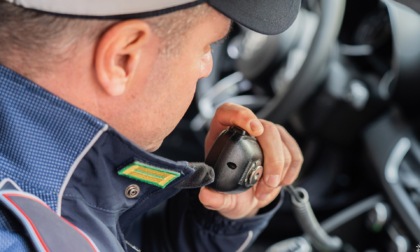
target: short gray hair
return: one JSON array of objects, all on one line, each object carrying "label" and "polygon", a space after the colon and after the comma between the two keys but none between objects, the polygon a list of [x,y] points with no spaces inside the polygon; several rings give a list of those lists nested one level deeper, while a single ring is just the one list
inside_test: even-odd
[{"label": "short gray hair", "polygon": [[145,20],[152,26],[154,32],[164,41],[164,45],[162,46],[163,54],[168,55],[176,54],[179,44],[183,42],[185,32],[189,30],[193,25],[200,21],[200,19],[206,16],[212,8],[206,4],[202,4],[191,8],[178,11],[168,14],[156,17],[149,18]]},{"label": "short gray hair", "polygon": [[[50,64],[55,64],[59,61],[65,61],[69,56],[71,51],[77,44],[80,39],[86,39],[95,41],[111,26],[121,20],[84,19],[82,18],[74,18],[48,14],[19,7],[4,1],[0,0],[0,63],[14,62],[20,64],[27,62],[27,59],[21,58],[27,55],[31,60],[42,59],[41,64],[31,64],[32,69],[36,65],[41,68]],[[152,26],[153,32],[164,41],[168,41],[165,45],[162,51],[166,54],[174,53],[182,39],[182,34],[192,26],[200,17],[204,16],[211,7],[206,4],[202,4],[191,8],[155,17],[144,19]]]}]

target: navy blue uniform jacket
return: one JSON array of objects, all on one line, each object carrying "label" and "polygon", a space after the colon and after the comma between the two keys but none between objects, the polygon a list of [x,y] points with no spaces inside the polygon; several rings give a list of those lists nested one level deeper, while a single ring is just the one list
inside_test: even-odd
[{"label": "navy blue uniform jacket", "polygon": [[[51,250],[58,247],[60,251],[66,251],[66,241],[77,241],[73,233],[69,231],[52,216],[44,213],[34,205],[42,201],[50,208],[56,217],[76,229],[88,239],[93,250],[108,251],[243,251],[258,236],[278,207],[278,201],[267,211],[249,219],[231,220],[224,218],[216,212],[205,209],[197,200],[197,188],[201,187],[200,181],[193,181],[195,170],[188,162],[175,162],[147,152],[137,147],[99,119],[75,107],[7,68],[0,65],[0,176],[1,186],[13,184],[14,188],[28,193],[19,195],[3,189],[0,205],[0,251],[16,251]],[[77,244],[72,244],[74,251],[81,251]],[[40,201],[33,200],[30,196],[38,197]],[[35,201],[30,204],[24,200]]]}]

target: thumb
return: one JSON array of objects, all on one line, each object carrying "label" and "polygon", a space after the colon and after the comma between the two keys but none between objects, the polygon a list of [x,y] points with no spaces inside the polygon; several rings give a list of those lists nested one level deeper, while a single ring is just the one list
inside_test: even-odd
[{"label": "thumb", "polygon": [[209,189],[205,187],[202,187],[199,194],[199,199],[202,204],[208,209],[210,210],[221,211],[228,207],[230,205],[232,205],[228,202],[232,200],[229,200],[229,199],[231,195],[225,194],[220,193]]}]

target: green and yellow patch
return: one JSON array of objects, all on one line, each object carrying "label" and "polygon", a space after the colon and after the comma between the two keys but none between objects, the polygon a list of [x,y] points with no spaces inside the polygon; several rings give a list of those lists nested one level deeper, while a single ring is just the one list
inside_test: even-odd
[{"label": "green and yellow patch", "polygon": [[131,164],[118,171],[119,176],[123,176],[156,186],[162,188],[164,188],[174,180],[180,176],[180,173],[160,168],[149,165],[136,161]]}]

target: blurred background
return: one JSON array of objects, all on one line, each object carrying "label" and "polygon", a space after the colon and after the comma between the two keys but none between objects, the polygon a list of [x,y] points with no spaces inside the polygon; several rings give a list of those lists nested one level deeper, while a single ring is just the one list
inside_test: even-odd
[{"label": "blurred background", "polygon": [[190,108],[176,129],[165,141],[157,153],[175,160],[204,161],[203,144],[209,123],[217,107],[224,102],[233,102],[249,107],[259,116],[283,125],[298,141],[303,151],[305,160],[301,174],[295,185],[306,189],[315,215],[328,234],[339,237],[344,244],[338,248],[326,249],[319,246],[304,230],[293,213],[290,197],[286,195],[284,204],[250,251],[414,251],[420,240],[420,152],[418,139],[420,131],[420,83],[420,2],[413,0],[348,0],[304,0],[297,20],[289,30],[277,36],[267,36],[255,33],[235,24],[231,34],[225,41],[214,46],[213,51],[215,65],[212,75],[198,83],[196,96]]}]

